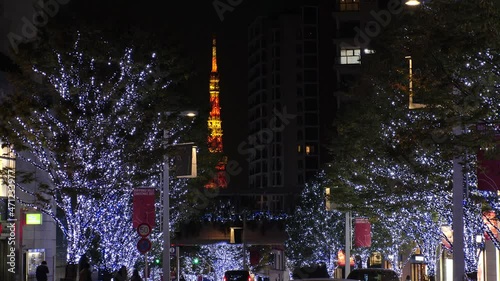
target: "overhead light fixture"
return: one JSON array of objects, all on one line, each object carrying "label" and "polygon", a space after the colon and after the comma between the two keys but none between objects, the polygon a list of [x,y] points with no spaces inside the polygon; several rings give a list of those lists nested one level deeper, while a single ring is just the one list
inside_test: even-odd
[{"label": "overhead light fixture", "polygon": [[411,6],[416,6],[421,4],[421,2],[417,0],[407,0],[405,3],[406,5]]},{"label": "overhead light fixture", "polygon": [[185,110],[187,111],[182,111],[178,114],[181,116],[188,117],[195,117],[199,114],[197,113],[199,112],[191,110]]}]

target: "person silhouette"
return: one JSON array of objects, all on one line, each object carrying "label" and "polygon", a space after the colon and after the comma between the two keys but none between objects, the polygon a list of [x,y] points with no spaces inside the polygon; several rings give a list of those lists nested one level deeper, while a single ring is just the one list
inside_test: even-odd
[{"label": "person silhouette", "polygon": [[48,266],[46,261],[42,261],[40,265],[36,267],[36,277],[37,281],[47,281],[48,279],[47,275],[49,272]]}]

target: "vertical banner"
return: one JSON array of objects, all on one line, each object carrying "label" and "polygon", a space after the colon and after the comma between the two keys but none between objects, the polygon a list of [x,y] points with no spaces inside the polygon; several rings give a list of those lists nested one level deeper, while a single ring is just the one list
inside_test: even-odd
[{"label": "vertical banner", "polygon": [[487,159],[483,150],[480,150],[477,155],[478,167],[477,175],[478,181],[478,189],[484,191],[496,191],[500,190],[500,159]]},{"label": "vertical banner", "polygon": [[152,228],[155,226],[155,188],[135,188],[133,192],[133,227],[136,228],[141,224],[146,223]]},{"label": "vertical banner", "polygon": [[355,238],[355,247],[370,247],[371,245],[371,226],[369,220],[366,218],[355,218],[355,226],[354,230]]},{"label": "vertical banner", "polygon": [[260,254],[258,250],[259,249],[250,249],[250,265],[255,266],[259,264],[260,260]]}]

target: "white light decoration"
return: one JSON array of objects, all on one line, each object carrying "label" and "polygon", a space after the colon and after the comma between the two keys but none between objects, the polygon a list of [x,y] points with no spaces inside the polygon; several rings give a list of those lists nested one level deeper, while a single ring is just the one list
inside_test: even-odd
[{"label": "white light decoration", "polygon": [[[161,56],[155,53],[150,56],[151,61],[145,64],[135,62],[133,48],[125,48],[121,54],[110,55],[107,59],[90,57],[80,50],[79,37],[74,44],[74,49],[68,52],[53,50],[57,64],[51,68],[44,65],[33,65],[33,71],[43,77],[44,85],[53,90],[54,107],[45,106],[35,111],[28,117],[19,117],[11,124],[16,134],[26,147],[29,154],[19,154],[18,157],[48,174],[50,181],[47,187],[38,189],[38,194],[51,198],[51,202],[37,201],[33,203],[23,202],[29,206],[36,207],[54,219],[67,241],[67,263],[76,263],[83,254],[97,253],[102,258],[90,262],[102,269],[113,271],[125,264],[130,269],[141,256],[136,247],[137,235],[132,227],[131,212],[131,196],[133,188],[139,186],[160,186],[160,181],[162,157],[158,157],[158,163],[153,160],[158,151],[163,151],[162,134],[164,128],[161,111],[167,111],[168,104],[162,104],[164,108],[158,108],[153,97],[172,82],[167,74],[145,71],[161,62]],[[170,224],[175,225],[178,220],[188,213],[179,207],[186,204],[186,190],[178,187],[186,181],[177,180],[171,183],[172,212]],[[168,134],[173,135],[186,129],[174,121],[169,126]],[[161,235],[153,232],[150,237],[154,243],[161,239]],[[44,98],[33,94],[32,98],[46,105]],[[20,190],[27,193],[34,194],[20,186]],[[178,136],[169,138],[176,142]],[[55,213],[57,207],[59,214]]]}]

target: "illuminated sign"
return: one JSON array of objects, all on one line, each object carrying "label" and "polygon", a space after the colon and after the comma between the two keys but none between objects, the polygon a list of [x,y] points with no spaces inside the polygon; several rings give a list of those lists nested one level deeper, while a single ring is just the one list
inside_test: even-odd
[{"label": "illuminated sign", "polygon": [[41,225],[42,223],[42,214],[40,213],[26,213],[26,225]]}]

